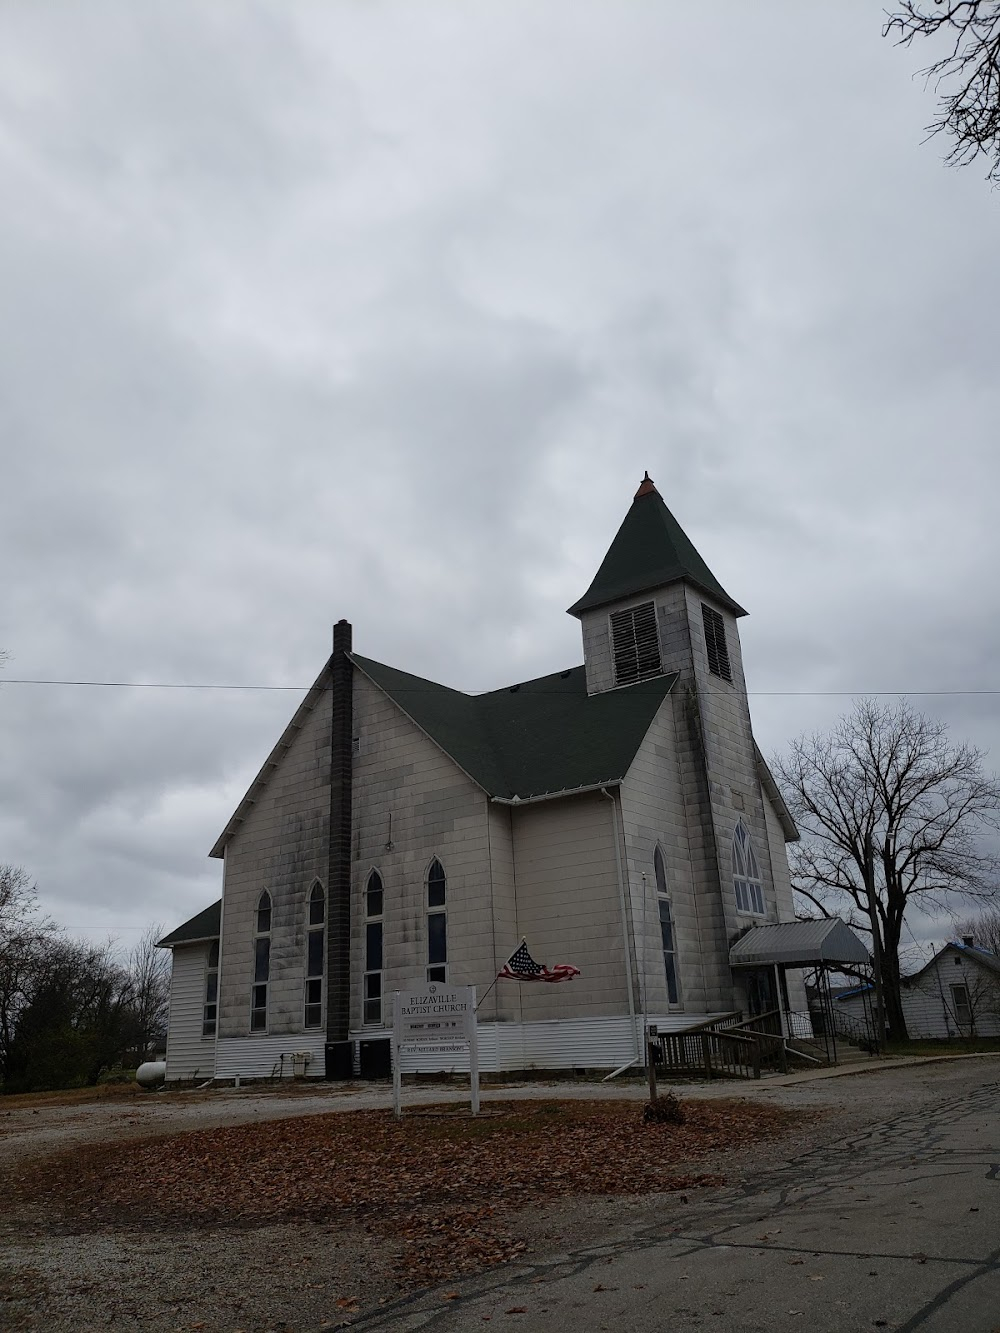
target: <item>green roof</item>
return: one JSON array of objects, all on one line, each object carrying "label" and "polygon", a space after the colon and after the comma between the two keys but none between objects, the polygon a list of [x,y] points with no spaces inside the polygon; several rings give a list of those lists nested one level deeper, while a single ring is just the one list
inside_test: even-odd
[{"label": "green roof", "polygon": [[171,947],[178,945],[218,939],[220,935],[222,903],[221,899],[196,915],[159,941],[157,947]]},{"label": "green roof", "polygon": [[472,696],[354,654],[351,660],[489,795],[504,799],[537,797],[619,781],[627,772],[659,706],[677,679],[676,673],[588,697],[583,666],[479,695]]},{"label": "green roof", "polygon": [[739,616],[747,614],[723,589],[661,498],[647,474],[589,589],[568,611],[574,615],[681,580],[692,582]]}]

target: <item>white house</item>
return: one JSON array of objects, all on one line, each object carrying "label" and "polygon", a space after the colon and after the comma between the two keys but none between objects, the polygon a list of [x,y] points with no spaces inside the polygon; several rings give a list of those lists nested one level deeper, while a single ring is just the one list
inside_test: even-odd
[{"label": "white house", "polygon": [[[161,941],[174,952],[167,1079],[337,1072],[388,1031],[392,991],[431,980],[478,987],[482,1068],[615,1067],[641,1054],[643,1018],[675,1031],[736,1010],[774,1008],[779,1000],[773,966],[731,967],[729,948],[750,927],[794,918],[784,843],[799,836],[752,735],[738,628],[744,610],[720,585],[646,476],[589,589],[569,610],[582,624],[583,665],[473,696],[357,654],[346,620],[334,627],[333,652],[211,851],[224,862],[222,899]],[[573,963],[581,975],[561,984],[490,983],[523,936],[537,961]],[[789,973],[791,1008],[806,1008],[797,973]]]},{"label": "white house", "polygon": [[[947,944],[919,971],[903,979],[901,991],[902,1008],[910,1039],[938,1039],[1000,1036],[1000,957],[975,946],[973,938],[967,937],[962,941],[954,941]],[[863,986],[841,994],[835,1002],[838,1011],[874,1029],[874,1002],[872,986]]]}]

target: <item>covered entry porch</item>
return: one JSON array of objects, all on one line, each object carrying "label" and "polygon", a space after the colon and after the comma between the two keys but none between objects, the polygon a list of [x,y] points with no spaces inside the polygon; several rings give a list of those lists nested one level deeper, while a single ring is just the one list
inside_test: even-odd
[{"label": "covered entry porch", "polygon": [[[730,949],[730,964],[742,983],[750,1019],[782,1040],[787,1050],[813,1062],[835,1064],[838,1059],[836,1033],[828,975],[844,965],[869,965],[870,959],[866,946],[841,918],[825,918],[817,920],[782,923],[751,928]],[[791,970],[813,974],[815,1002],[813,1009],[794,1006],[790,1003],[787,973]]]}]

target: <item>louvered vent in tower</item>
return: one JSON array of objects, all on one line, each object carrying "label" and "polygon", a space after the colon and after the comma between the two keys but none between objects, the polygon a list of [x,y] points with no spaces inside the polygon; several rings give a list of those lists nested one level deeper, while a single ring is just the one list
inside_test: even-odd
[{"label": "louvered vent in tower", "polygon": [[610,619],[616,685],[625,685],[662,674],[654,604],[650,602],[632,608],[612,613]]},{"label": "louvered vent in tower", "polygon": [[723,617],[713,608],[702,604],[708,662],[710,672],[727,681],[731,681],[732,677]]}]

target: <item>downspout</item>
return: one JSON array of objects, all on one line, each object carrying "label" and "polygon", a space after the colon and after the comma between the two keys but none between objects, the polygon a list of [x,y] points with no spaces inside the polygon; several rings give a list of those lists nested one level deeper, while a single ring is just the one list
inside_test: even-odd
[{"label": "downspout", "polygon": [[603,786],[600,791],[612,804],[612,819],[616,869],[619,894],[625,964],[626,985],[630,1023],[635,1047],[635,1056],[624,1068],[642,1061],[641,1045],[636,1025],[635,1005],[633,990],[633,980],[622,859],[622,835],[619,828],[618,805],[614,796]]}]

